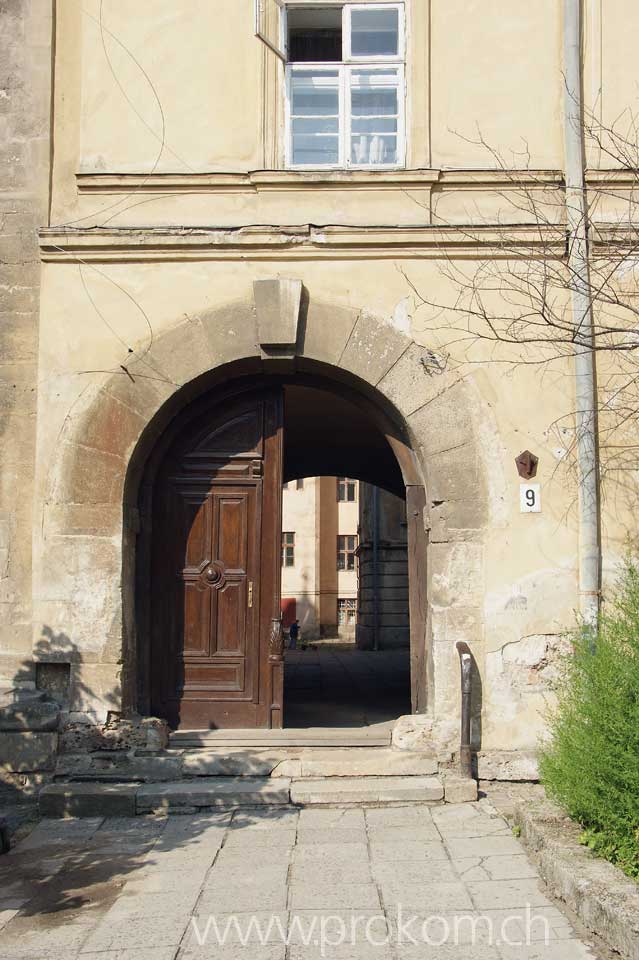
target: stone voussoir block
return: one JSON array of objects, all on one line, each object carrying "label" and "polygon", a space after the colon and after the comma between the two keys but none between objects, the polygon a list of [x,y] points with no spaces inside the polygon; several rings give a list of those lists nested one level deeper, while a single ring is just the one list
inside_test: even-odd
[{"label": "stone voussoir block", "polygon": [[366,314],[360,314],[358,321],[344,350],[340,365],[372,384],[378,384],[410,345],[411,341],[388,322]]}]

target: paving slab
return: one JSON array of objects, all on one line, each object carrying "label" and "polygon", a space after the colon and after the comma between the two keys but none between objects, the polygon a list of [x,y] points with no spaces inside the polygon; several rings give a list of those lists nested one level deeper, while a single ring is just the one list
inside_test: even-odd
[{"label": "paving slab", "polygon": [[380,884],[400,886],[404,885],[408,886],[423,883],[458,882],[460,878],[451,863],[446,859],[434,860],[412,861],[382,860],[374,861],[371,865],[374,878]]},{"label": "paving slab", "polygon": [[286,960],[286,946],[282,944],[268,944],[264,945],[252,944],[245,946],[238,944],[226,944],[222,946],[216,946],[213,953],[210,945],[199,946],[195,945],[190,946],[188,950],[180,955],[180,960],[231,960]]},{"label": "paving slab", "polygon": [[289,913],[287,909],[279,911],[259,911],[244,913],[238,911],[231,913],[216,912],[213,916],[208,913],[197,913],[192,916],[190,926],[185,935],[181,949],[187,954],[205,945],[199,940],[207,940],[210,958],[217,956],[218,943],[224,942],[229,945],[244,943],[253,945],[261,942],[265,945],[281,943],[286,936]]},{"label": "paving slab", "polygon": [[343,828],[365,830],[367,821],[364,809],[348,808],[310,808],[302,808],[299,812],[298,830],[311,829],[333,830],[334,828],[345,829]]},{"label": "paving slab", "polygon": [[298,830],[297,843],[300,845],[330,843],[343,843],[345,844],[366,842],[367,836],[364,829],[352,828],[314,829],[310,828],[306,829],[301,828]]},{"label": "paving slab", "polygon": [[[317,861],[313,863],[312,876],[320,883],[329,883],[334,885],[359,884],[372,883],[374,876],[371,864],[365,861],[355,862],[346,862],[337,863],[329,861]],[[298,882],[308,882],[309,876],[309,869],[308,862],[295,862],[290,866],[289,876],[291,884]]]},{"label": "paving slab", "polygon": [[498,880],[507,880],[532,878],[538,875],[536,870],[525,855],[477,857],[470,857],[466,859],[455,859],[454,867],[460,877],[467,881]]},{"label": "paving slab", "polygon": [[150,949],[118,949],[105,953],[101,951],[100,952],[82,953],[82,960],[175,960],[176,950],[174,946],[168,946],[164,948],[155,947]]},{"label": "paving slab", "polygon": [[[365,813],[368,830],[391,827],[409,828],[418,827],[434,827],[433,812],[444,808],[412,804],[408,803],[389,807],[378,807],[366,808]],[[439,830],[436,837],[439,838]]]},{"label": "paving slab", "polygon": [[450,839],[444,835],[444,841],[452,859],[464,859],[470,857],[491,857],[498,850],[501,855],[517,855],[522,853],[522,847],[518,840],[513,836],[511,831],[504,832],[486,837],[474,837]]},{"label": "paving slab", "polygon": [[389,913],[396,914],[400,907],[408,911],[423,910],[426,905],[431,914],[449,913],[453,911],[474,910],[475,906],[469,890],[462,882],[402,883],[380,883],[380,890],[383,902]]},{"label": "paving slab", "polygon": [[408,861],[433,862],[443,860],[448,861],[448,855],[444,846],[441,842],[412,842],[408,840],[400,841],[371,841],[370,845],[371,857],[373,861]]},{"label": "paving slab", "polygon": [[370,855],[368,846],[364,843],[355,843],[346,845],[337,843],[328,843],[314,845],[296,846],[293,850],[293,862],[299,864],[329,863],[354,862],[369,862]]},{"label": "paving slab", "polygon": [[305,881],[292,881],[289,906],[292,911],[307,909],[342,909],[346,908],[372,910],[379,909],[381,905],[377,887],[372,883],[351,883],[340,885],[328,882],[323,882],[314,877],[310,880],[307,876]]},{"label": "paving slab", "polygon": [[120,950],[141,948],[145,949],[157,947],[165,948],[169,945],[179,946],[189,922],[189,914],[184,912],[173,912],[167,916],[138,918],[124,917],[110,918],[108,913],[84,942],[80,955]]},{"label": "paving slab", "polygon": [[469,882],[467,886],[477,909],[513,908],[518,909],[524,908],[529,905],[533,907],[540,906],[550,906],[551,904],[547,896],[542,890],[539,881],[535,879],[524,879],[522,880],[509,880]]}]

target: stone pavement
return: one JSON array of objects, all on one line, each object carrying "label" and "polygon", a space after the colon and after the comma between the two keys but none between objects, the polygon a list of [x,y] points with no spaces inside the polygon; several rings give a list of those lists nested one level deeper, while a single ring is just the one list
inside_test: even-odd
[{"label": "stone pavement", "polygon": [[[0,859],[0,956],[5,960],[168,960],[211,957],[220,960],[318,960],[323,956],[346,960],[412,960],[583,960],[603,957],[579,938],[562,912],[548,899],[518,840],[492,805],[486,799],[474,804],[330,809],[242,809],[229,813],[132,819],[43,821],[10,854]],[[221,947],[216,930],[227,941]]]}]

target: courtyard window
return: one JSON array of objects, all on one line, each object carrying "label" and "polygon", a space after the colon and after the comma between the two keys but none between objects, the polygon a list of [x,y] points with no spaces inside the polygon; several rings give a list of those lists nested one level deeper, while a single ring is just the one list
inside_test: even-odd
[{"label": "courtyard window", "polygon": [[338,625],[343,626],[351,626],[356,624],[357,620],[357,600],[354,598],[338,598],[337,605],[337,609]]},{"label": "courtyard window", "polygon": [[356,502],[356,495],[357,481],[344,477],[337,477],[337,498],[338,502]]},{"label": "courtyard window", "polygon": [[352,571],[356,569],[356,553],[358,546],[358,539],[357,535],[339,535],[337,539],[337,567],[338,571]]},{"label": "courtyard window", "polygon": [[295,563],[295,533],[290,531],[282,533],[281,565],[284,567],[293,567]]},{"label": "courtyard window", "polygon": [[285,9],[287,96],[287,165],[294,167],[347,167],[364,168],[397,167],[404,163],[404,11],[402,3],[386,4],[346,3],[323,7],[316,5],[287,5]]}]

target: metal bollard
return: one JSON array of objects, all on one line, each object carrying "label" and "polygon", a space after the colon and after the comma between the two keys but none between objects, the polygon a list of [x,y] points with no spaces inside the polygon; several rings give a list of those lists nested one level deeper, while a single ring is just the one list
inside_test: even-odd
[{"label": "metal bollard", "polygon": [[456,641],[456,648],[460,658],[461,678],[461,726],[460,749],[460,770],[463,777],[473,779],[471,747],[471,701],[472,679],[472,655],[468,644],[462,641]]}]

